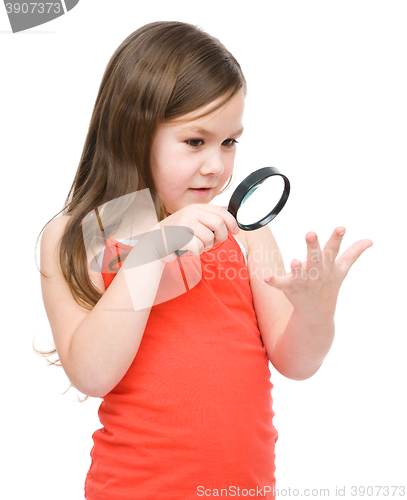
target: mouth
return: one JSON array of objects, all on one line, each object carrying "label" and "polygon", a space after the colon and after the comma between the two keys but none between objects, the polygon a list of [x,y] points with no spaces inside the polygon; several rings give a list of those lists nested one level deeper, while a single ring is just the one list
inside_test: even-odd
[{"label": "mouth", "polygon": [[207,196],[211,193],[213,188],[189,188],[189,192],[190,191],[196,195],[199,196]]}]

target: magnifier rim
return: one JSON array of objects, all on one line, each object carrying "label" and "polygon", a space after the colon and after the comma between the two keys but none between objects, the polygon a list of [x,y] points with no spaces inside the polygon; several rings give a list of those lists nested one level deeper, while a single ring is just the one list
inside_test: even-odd
[{"label": "magnifier rim", "polygon": [[[255,230],[266,225],[275,218],[284,206],[288,198],[290,191],[290,183],[287,177],[274,167],[264,167],[253,172],[240,183],[234,192],[229,203],[228,210],[235,218],[239,227],[244,230]],[[265,180],[269,177],[275,176],[276,175],[281,176],[284,181],[284,190],[280,199],[273,209],[262,219],[252,224],[247,225],[240,223],[237,219],[237,214],[240,208],[243,199],[250,190],[261,181]]]}]

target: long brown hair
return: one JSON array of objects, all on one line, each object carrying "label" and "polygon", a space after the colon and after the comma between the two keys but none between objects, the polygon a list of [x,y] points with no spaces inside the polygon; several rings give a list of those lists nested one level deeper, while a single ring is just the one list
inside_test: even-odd
[{"label": "long brown hair", "polygon": [[[83,150],[77,171],[63,208],[42,228],[35,246],[35,254],[39,238],[46,225],[61,212],[70,216],[60,241],[59,259],[61,270],[77,303],[88,310],[92,310],[102,295],[91,282],[87,269],[87,257],[81,229],[81,224],[86,215],[101,205],[124,195],[149,188],[159,222],[169,215],[156,189],[150,167],[150,153],[155,133],[160,123],[194,111],[218,99],[219,104],[197,118],[204,116],[226,104],[242,88],[247,93],[246,80],[237,61],[218,39],[203,31],[200,27],[181,22],[161,21],[147,24],[129,35],[116,50],[108,63],[100,85]],[[43,357],[56,353],[56,349],[45,352],[33,349]],[[226,186],[221,192],[229,188],[233,173]]]}]

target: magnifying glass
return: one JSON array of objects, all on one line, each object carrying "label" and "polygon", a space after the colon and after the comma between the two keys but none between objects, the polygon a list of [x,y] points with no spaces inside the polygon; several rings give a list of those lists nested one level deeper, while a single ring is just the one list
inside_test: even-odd
[{"label": "magnifying glass", "polygon": [[[232,195],[227,209],[233,216],[236,220],[239,227],[246,231],[256,230],[272,221],[282,209],[286,203],[290,192],[290,183],[287,177],[274,167],[264,167],[253,172],[242,181],[235,190]],[[189,250],[176,250],[175,253],[179,257]]]},{"label": "magnifying glass", "polygon": [[236,219],[239,227],[246,231],[256,230],[267,224],[277,216],[284,206],[288,198],[290,191],[290,183],[287,177],[280,172],[277,168],[271,167],[265,167],[253,172],[242,181],[235,190],[230,200],[228,210]]}]

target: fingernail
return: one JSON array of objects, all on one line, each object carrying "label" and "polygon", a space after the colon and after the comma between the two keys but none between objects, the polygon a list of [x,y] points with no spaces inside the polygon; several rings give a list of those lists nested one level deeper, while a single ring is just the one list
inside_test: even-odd
[{"label": "fingernail", "polygon": [[265,281],[269,282],[271,278],[271,277],[270,275],[266,275],[263,277],[264,281]]},{"label": "fingernail", "polygon": [[239,232],[239,228],[240,227],[236,226],[233,232],[236,234]]},{"label": "fingernail", "polygon": [[312,243],[316,241],[316,236],[314,236],[310,238],[307,240]]},{"label": "fingernail", "polygon": [[343,236],[345,233],[345,231],[342,231],[338,233],[338,235]]}]

